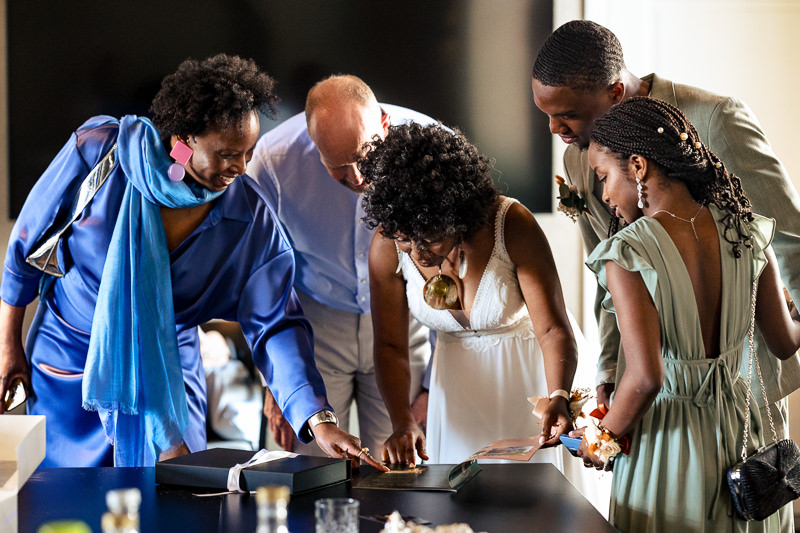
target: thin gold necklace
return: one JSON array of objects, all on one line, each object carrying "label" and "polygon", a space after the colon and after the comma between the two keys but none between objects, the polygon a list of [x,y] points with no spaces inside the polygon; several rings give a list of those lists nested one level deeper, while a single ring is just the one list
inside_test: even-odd
[{"label": "thin gold necklace", "polygon": [[676,219],[680,220],[684,222],[690,223],[695,238],[699,243],[699,239],[695,227],[694,222],[697,217],[705,206],[701,205],[699,209],[695,215],[691,219],[687,219],[680,217],[669,211],[665,209],[658,210],[650,216],[654,218],[656,214],[663,212],[667,214]]}]

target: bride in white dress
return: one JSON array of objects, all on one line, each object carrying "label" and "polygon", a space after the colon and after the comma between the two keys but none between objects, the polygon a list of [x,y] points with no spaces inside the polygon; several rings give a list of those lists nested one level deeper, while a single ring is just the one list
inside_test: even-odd
[{"label": "bride in white dress", "polygon": [[[538,436],[549,446],[559,444],[558,435],[572,429],[567,402],[557,391],[570,391],[577,364],[577,348],[548,241],[530,212],[516,200],[499,195],[491,179],[492,165],[460,134],[435,125],[424,127],[412,124],[392,127],[384,140],[375,140],[357,165],[369,184],[364,200],[367,224],[378,229],[370,251],[370,277],[377,380],[391,416],[394,431],[383,448],[384,461],[414,463],[414,452],[431,463],[459,463],[494,440]],[[427,438],[415,420],[409,405],[408,333],[406,327],[409,310],[420,322],[437,332],[427,419]],[[562,446],[538,450],[531,461],[553,463],[592,500],[594,491],[579,460],[570,457]],[[439,285],[438,298],[424,297],[426,283],[433,284],[439,274],[449,279],[453,308],[442,310],[445,286]],[[540,425],[526,398],[535,395],[552,396]]]}]

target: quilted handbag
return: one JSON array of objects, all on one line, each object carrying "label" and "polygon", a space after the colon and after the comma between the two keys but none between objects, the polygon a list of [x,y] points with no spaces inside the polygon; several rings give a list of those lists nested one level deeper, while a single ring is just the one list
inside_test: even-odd
[{"label": "quilted handbag", "polygon": [[800,496],[800,450],[795,442],[790,439],[778,440],[765,390],[758,360],[754,355],[753,337],[754,331],[754,318],[757,284],[753,286],[751,313],[751,321],[749,333],[749,347],[748,384],[751,380],[754,360],[773,436],[773,443],[753,453],[748,457],[746,453],[749,433],[750,409],[750,393],[746,396],[746,413],[742,453],[742,460],[728,470],[727,479],[737,513],[745,520],[763,520]]}]

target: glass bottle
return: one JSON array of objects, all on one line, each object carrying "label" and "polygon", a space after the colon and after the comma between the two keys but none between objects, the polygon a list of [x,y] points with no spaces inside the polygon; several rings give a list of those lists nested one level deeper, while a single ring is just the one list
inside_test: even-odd
[{"label": "glass bottle", "polygon": [[278,485],[268,485],[257,488],[256,496],[258,523],[256,533],[289,533],[288,526],[288,513],[287,509],[289,500],[290,492],[288,486]]},{"label": "glass bottle", "polygon": [[108,491],[106,494],[106,500],[108,512],[103,515],[101,521],[102,533],[140,533],[139,520],[139,508],[141,501],[141,494],[138,488],[129,488]]},{"label": "glass bottle", "polygon": [[37,533],[91,533],[91,529],[84,521],[66,520],[64,521],[56,521],[43,524],[38,528]]}]

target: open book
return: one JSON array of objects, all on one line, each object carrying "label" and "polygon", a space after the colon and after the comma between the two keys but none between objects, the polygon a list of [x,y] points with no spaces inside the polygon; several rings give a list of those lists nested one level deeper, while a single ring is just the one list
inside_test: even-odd
[{"label": "open book", "polygon": [[440,464],[424,464],[412,466],[393,467],[389,472],[384,473],[372,471],[354,481],[355,488],[399,490],[443,491],[457,492],[459,488],[480,472],[481,468],[477,461],[479,459],[495,459],[521,461],[528,461],[540,447],[538,436],[526,438],[505,439],[492,442],[458,465]]},{"label": "open book", "polygon": [[458,465],[439,464],[407,466],[393,468],[388,472],[383,473],[376,471],[368,473],[353,483],[356,488],[397,490],[439,491],[455,492],[481,471],[480,465],[474,460],[468,460]]},{"label": "open book", "polygon": [[533,437],[512,439],[503,439],[490,443],[480,450],[474,453],[469,459],[473,460],[482,459],[515,460],[513,461],[529,461],[534,454],[540,447],[538,436]]}]

